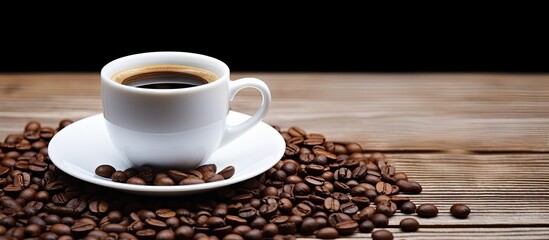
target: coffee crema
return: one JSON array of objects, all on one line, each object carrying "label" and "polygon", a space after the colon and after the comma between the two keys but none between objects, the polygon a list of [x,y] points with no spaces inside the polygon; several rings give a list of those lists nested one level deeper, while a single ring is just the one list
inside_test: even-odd
[{"label": "coffee crema", "polygon": [[162,64],[163,65],[149,65],[136,67],[118,72],[111,77],[114,81],[124,85],[140,88],[155,89],[177,89],[193,87],[209,83],[219,79],[218,75],[208,70],[190,66]]}]

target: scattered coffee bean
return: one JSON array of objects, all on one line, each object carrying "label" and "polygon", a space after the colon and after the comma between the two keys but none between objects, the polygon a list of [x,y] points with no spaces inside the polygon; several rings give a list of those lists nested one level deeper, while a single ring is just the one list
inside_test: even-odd
[{"label": "scattered coffee bean", "polygon": [[375,230],[371,235],[373,240],[392,240],[394,239],[393,235],[390,231],[384,230]]},{"label": "scattered coffee bean", "polygon": [[365,220],[359,224],[359,231],[363,233],[370,233],[375,227],[373,222],[369,220]]},{"label": "scattered coffee bean", "polygon": [[95,171],[96,174],[103,177],[110,178],[112,175],[116,170],[114,167],[104,164],[106,165],[101,165],[96,168]]},{"label": "scattered coffee bean", "polygon": [[431,218],[436,217],[438,213],[438,209],[435,205],[431,204],[422,204],[417,208],[416,212],[418,215],[419,216],[425,218]]},{"label": "scattered coffee bean", "polygon": [[399,225],[402,231],[405,232],[414,232],[418,230],[420,226],[419,222],[416,219],[412,218],[405,218],[403,219],[402,219]]},{"label": "scattered coffee bean", "polygon": [[467,205],[463,204],[453,204],[450,209],[450,213],[455,217],[460,219],[464,219],[467,218],[470,213],[470,209]]},{"label": "scattered coffee bean", "polygon": [[317,231],[316,235],[316,238],[323,239],[334,239],[339,237],[339,234],[336,228],[330,227],[324,227]]},{"label": "scattered coffee bean", "polygon": [[412,214],[416,212],[416,206],[413,202],[409,201],[404,203],[403,203],[400,208],[401,212],[405,214]]}]

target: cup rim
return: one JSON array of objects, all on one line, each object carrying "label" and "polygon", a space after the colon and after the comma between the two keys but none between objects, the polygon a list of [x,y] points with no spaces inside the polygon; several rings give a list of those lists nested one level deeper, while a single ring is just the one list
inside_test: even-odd
[{"label": "cup rim", "polygon": [[[108,84],[112,87],[118,88],[122,90],[139,92],[143,93],[166,94],[174,94],[195,92],[221,84],[224,80],[229,78],[230,70],[226,64],[220,60],[206,55],[188,52],[170,51],[156,51],[154,52],[146,52],[129,55],[115,59],[104,65],[100,73],[102,81]],[[218,79],[212,82],[205,84],[188,88],[170,89],[156,89],[138,88],[118,83],[112,79],[112,73],[106,73],[108,72],[112,72],[111,68],[115,65],[119,64],[122,62],[130,61],[134,59],[143,59],[149,57],[159,57],[163,55],[172,55],[170,56],[178,55],[181,57],[198,59],[195,62],[208,62],[218,67],[221,71]],[[123,71],[125,69],[118,69],[113,72]],[[156,64],[163,64],[165,63],[159,62]],[[135,65],[139,67],[139,64]]]}]

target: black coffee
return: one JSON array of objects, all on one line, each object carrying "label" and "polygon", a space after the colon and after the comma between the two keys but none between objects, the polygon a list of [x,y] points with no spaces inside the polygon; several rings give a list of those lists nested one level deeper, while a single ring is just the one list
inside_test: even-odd
[{"label": "black coffee", "polygon": [[218,76],[213,72],[203,69],[189,66],[179,65],[151,65],[147,66],[141,66],[119,72],[113,75],[113,80],[122,84],[139,88],[154,89],[179,89],[192,87],[206,84],[214,81],[218,79]]}]

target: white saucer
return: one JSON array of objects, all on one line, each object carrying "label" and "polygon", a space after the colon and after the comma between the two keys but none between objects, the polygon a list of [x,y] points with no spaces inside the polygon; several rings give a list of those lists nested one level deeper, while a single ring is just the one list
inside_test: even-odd
[{"label": "white saucer", "polygon": [[[110,164],[118,170],[122,170],[132,167],[114,149],[107,134],[103,114],[98,114],[73,123],[55,135],[48,147],[50,159],[59,169],[72,176],[85,181],[99,185],[133,193],[149,195],[184,195],[210,191],[255,177],[276,164],[282,156],[285,150],[285,143],[281,135],[273,128],[263,121],[237,139],[216,151],[205,163],[215,163],[219,170],[231,164],[235,167],[235,174],[229,179],[221,181],[194,185],[162,186],[147,186],[113,182],[109,179],[95,175],[95,168],[102,164]],[[228,114],[228,124],[236,124],[246,120],[251,116],[232,111]]]}]

